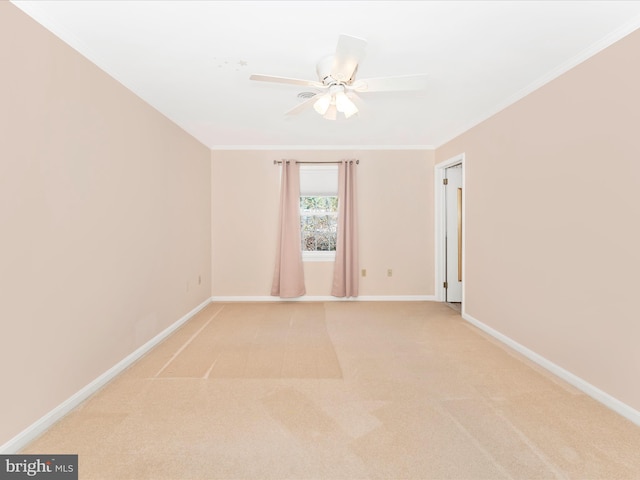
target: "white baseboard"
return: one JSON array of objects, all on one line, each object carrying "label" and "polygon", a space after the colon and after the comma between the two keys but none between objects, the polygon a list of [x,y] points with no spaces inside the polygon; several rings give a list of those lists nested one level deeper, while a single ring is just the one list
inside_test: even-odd
[{"label": "white baseboard", "polygon": [[143,345],[59,405],[0,447],[0,454],[12,454],[16,453],[47,430],[51,426],[127,368],[167,337],[193,316],[208,305],[211,300],[207,299]]},{"label": "white baseboard", "polygon": [[462,317],[467,321],[511,348],[575,387],[604,405],[614,411],[626,418],[640,427],[640,411],[635,409],[589,383],[583,379],[557,365],[549,360],[483,323],[466,313],[462,313]]},{"label": "white baseboard", "polygon": [[306,296],[292,298],[283,298],[272,296],[211,296],[211,302],[313,302],[342,301],[436,301],[435,295],[414,295],[382,296],[363,296],[342,298],[331,296]]}]

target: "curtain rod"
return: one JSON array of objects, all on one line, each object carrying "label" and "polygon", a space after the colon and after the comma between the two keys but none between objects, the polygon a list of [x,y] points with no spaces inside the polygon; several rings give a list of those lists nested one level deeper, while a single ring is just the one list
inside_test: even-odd
[{"label": "curtain rod", "polygon": [[[341,161],[333,161],[323,162],[301,161],[295,161],[295,163],[302,164],[312,164],[316,165],[331,164],[339,164],[343,162]],[[273,161],[274,165],[278,164],[282,164],[283,160],[275,160]],[[356,165],[357,164],[359,164],[359,160],[355,160]],[[348,161],[353,162],[354,160],[350,160]],[[288,162],[291,160],[286,160]]]}]

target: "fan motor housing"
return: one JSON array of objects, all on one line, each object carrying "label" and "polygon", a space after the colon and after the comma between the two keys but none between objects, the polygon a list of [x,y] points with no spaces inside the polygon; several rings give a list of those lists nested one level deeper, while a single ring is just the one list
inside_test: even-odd
[{"label": "fan motor housing", "polygon": [[[342,81],[335,79],[331,76],[331,72],[333,67],[334,59],[334,55],[330,55],[321,59],[318,63],[316,67],[317,74],[320,81],[325,85],[330,85],[339,84],[343,85],[348,84],[351,80]],[[355,76],[355,70],[354,73]]]}]

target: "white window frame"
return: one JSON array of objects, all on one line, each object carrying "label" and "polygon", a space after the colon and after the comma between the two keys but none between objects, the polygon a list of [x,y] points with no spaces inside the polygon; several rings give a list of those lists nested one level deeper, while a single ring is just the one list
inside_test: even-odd
[{"label": "white window frame", "polygon": [[[300,165],[300,196],[338,196],[338,165]],[[308,251],[302,250],[302,256],[303,262],[331,262],[335,261],[335,251]]]}]

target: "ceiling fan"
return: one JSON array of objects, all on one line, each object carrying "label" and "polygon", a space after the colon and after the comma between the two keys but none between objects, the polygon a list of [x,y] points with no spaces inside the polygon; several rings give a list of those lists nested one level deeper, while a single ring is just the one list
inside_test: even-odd
[{"label": "ceiling fan", "polygon": [[342,34],[339,38],[335,53],[320,60],[316,68],[318,77],[317,81],[299,79],[258,74],[251,75],[249,80],[314,87],[321,91],[284,113],[288,115],[296,114],[311,106],[326,119],[335,120],[338,113],[343,113],[346,119],[357,113],[358,109],[353,100],[359,100],[358,93],[393,91],[413,91],[425,89],[427,76],[423,74],[361,79],[356,80],[356,74],[360,62],[364,57],[367,43],[364,39]]}]

